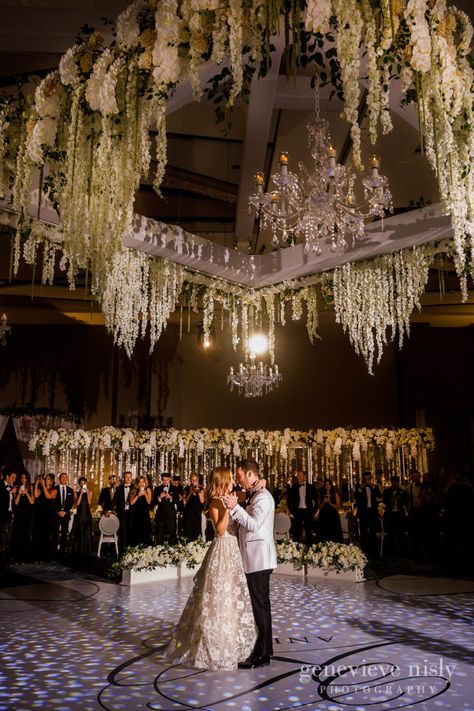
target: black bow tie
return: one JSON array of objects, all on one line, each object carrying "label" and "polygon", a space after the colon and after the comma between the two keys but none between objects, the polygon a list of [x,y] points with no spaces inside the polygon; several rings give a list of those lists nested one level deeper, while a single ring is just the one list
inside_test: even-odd
[{"label": "black bow tie", "polygon": [[303,487],[306,485],[304,484],[299,484],[299,487]]}]

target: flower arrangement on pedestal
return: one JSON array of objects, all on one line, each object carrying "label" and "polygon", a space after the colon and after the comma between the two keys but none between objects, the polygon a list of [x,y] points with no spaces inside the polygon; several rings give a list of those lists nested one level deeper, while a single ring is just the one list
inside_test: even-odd
[{"label": "flower arrangement on pedestal", "polygon": [[325,541],[307,546],[303,544],[286,540],[277,544],[277,558],[279,566],[282,566],[280,572],[290,573],[294,571],[310,575],[316,571],[342,573],[353,571],[359,574],[359,579],[363,579],[363,571],[368,562],[367,558],[360,548],[354,544],[348,544]]},{"label": "flower arrangement on pedestal", "polygon": [[111,568],[112,575],[117,575],[122,570],[129,570],[137,572],[154,570],[160,568],[182,565],[191,569],[195,568],[201,564],[210,544],[201,537],[192,542],[180,541],[177,546],[161,545],[144,547],[140,546],[128,548],[120,559]]},{"label": "flower arrangement on pedestal", "polygon": [[354,570],[358,568],[363,570],[367,564],[367,558],[360,548],[354,544],[347,544],[327,541],[309,545],[305,551],[305,563],[308,568],[312,567],[316,567],[324,569],[332,569],[338,571],[345,571]]},{"label": "flower arrangement on pedestal", "polygon": [[279,565],[290,565],[297,571],[303,570],[305,565],[305,546],[300,543],[285,540],[277,544],[277,560]]}]

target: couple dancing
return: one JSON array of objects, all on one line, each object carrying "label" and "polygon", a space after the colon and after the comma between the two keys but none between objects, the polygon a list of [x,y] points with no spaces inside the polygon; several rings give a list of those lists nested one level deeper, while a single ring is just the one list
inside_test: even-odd
[{"label": "couple dancing", "polygon": [[274,500],[259,478],[257,462],[244,459],[237,464],[236,479],[248,494],[246,510],[239,505],[233,487],[232,472],[225,468],[216,468],[212,471],[207,488],[207,507],[216,535],[194,580],[194,586],[172,638],[166,649],[166,659],[174,663],[211,670],[245,668],[250,669],[270,664],[272,652],[272,637],[269,581],[271,573],[277,564],[274,540]]}]

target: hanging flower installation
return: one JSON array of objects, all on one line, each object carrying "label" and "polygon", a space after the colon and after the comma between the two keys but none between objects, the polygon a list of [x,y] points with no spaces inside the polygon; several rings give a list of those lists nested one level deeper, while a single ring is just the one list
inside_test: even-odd
[{"label": "hanging flower installation", "polygon": [[[472,100],[473,73],[470,47],[473,30],[468,17],[445,0],[311,0],[299,3],[199,0],[136,0],[117,18],[115,42],[107,47],[99,31],[83,38],[62,57],[59,68],[42,80],[34,97],[0,98],[0,178],[13,189],[13,205],[26,215],[33,172],[39,169],[41,186],[59,212],[64,241],[62,249],[71,287],[78,269],[89,268],[96,292],[125,234],[131,227],[134,196],[142,175],[148,175],[151,156],[150,125],[157,126],[155,190],[159,191],[166,163],[166,104],[180,80],[190,79],[196,96],[200,95],[199,71],[208,61],[229,63],[209,92],[215,102],[217,93],[230,106],[256,71],[264,76],[269,64],[271,37],[279,31],[280,18],[285,26],[286,50],[290,67],[315,61],[322,81],[331,81],[344,101],[343,115],[351,125],[355,166],[361,166],[359,112],[360,80],[368,74],[369,135],[375,143],[380,126],[384,134],[391,129],[389,98],[392,81],[401,79],[406,101],[415,101],[419,112],[422,142],[438,178],[443,207],[452,217],[456,251],[456,267],[466,294],[466,269],[472,269],[474,122]],[[361,61],[360,42],[366,46],[367,66]]]},{"label": "hanging flower installation", "polygon": [[[19,213],[11,270],[17,272],[21,255],[35,265],[41,244],[43,259],[43,283],[52,283],[57,255],[61,254],[60,265],[73,289],[78,271],[85,268],[91,276],[91,291],[100,304],[115,340],[131,354],[137,338],[149,329],[152,348],[180,297],[192,311],[202,305],[204,330],[210,331],[218,309],[228,316],[234,347],[245,347],[254,325],[266,321],[272,363],[274,359],[275,325],[289,316],[298,321],[305,311],[310,340],[317,337],[318,316],[316,286],[329,280],[321,275],[252,292],[162,261],[149,259],[124,249],[121,238],[132,230],[134,198],[142,176],[148,175],[152,156],[156,167],[152,185],[159,192],[166,164],[166,104],[179,82],[190,78],[196,97],[202,94],[198,73],[207,62],[228,62],[206,93],[213,101],[230,107],[253,76],[264,76],[270,63],[272,38],[284,24],[287,67],[316,65],[321,83],[331,82],[344,103],[343,116],[350,122],[355,166],[361,166],[359,122],[360,80],[366,80],[370,141],[391,130],[389,100],[392,82],[400,79],[405,102],[415,102],[419,113],[421,143],[438,178],[442,205],[452,218],[455,262],[464,297],[467,293],[467,274],[473,272],[474,188],[472,166],[474,159],[473,74],[470,50],[473,28],[468,17],[445,0],[309,0],[299,3],[251,2],[247,0],[136,0],[117,18],[115,41],[107,46],[99,31],[82,37],[63,56],[57,69],[44,78],[36,88],[28,81],[15,96],[0,96],[0,194],[10,191],[13,208]],[[337,317],[371,370],[388,338],[403,337],[426,280],[429,250],[420,249],[364,264],[346,265],[334,274],[334,297]],[[39,177],[38,202],[45,196],[59,215],[59,229],[42,226],[30,217],[30,193],[35,177]],[[152,142],[149,126],[157,128]]]},{"label": "hanging flower installation", "polygon": [[379,363],[386,342],[394,340],[398,331],[400,349],[405,333],[409,335],[411,313],[416,308],[421,309],[420,299],[427,283],[431,258],[425,249],[415,247],[368,261],[355,263],[348,263],[336,269],[333,276],[334,294],[334,305],[337,322],[341,323],[357,353],[363,356],[372,375],[374,363]]}]

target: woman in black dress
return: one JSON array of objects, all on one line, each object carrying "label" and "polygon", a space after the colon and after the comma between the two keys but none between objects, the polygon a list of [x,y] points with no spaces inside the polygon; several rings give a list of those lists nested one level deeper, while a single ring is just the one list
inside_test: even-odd
[{"label": "woman in black dress", "polygon": [[340,498],[336,488],[334,487],[329,479],[325,479],[321,495],[321,502],[319,505],[319,512],[317,524],[317,542],[328,541],[343,543],[343,535],[342,528],[338,511],[341,505]]},{"label": "woman in black dress", "polygon": [[202,513],[204,505],[205,494],[203,488],[199,484],[198,474],[192,474],[190,484],[185,490],[183,498],[184,504],[182,524],[182,535],[188,541],[193,541],[202,535]]},{"label": "woman in black dress", "polygon": [[33,516],[34,498],[30,481],[29,475],[22,472],[13,501],[13,519],[11,541],[11,555],[13,560],[21,562],[29,559],[31,555],[31,540]]},{"label": "woman in black dress", "polygon": [[152,490],[144,476],[140,476],[137,481],[135,489],[130,493],[130,533],[129,540],[131,546],[143,545],[147,546],[151,545],[152,528],[150,516],[150,507],[152,499]]},{"label": "woman in black dress", "polygon": [[87,485],[87,481],[85,477],[81,477],[78,482],[78,488],[76,492],[75,503],[76,513],[74,518],[73,531],[73,553],[80,555],[92,555],[92,517],[90,507],[92,499],[92,492]]},{"label": "woman in black dress", "polygon": [[54,476],[48,473],[44,478],[40,477],[36,479],[34,487],[34,495],[33,544],[34,556],[35,560],[46,561],[50,561],[54,553],[56,520],[57,512],[55,506],[55,499],[57,495],[57,491],[55,487]]}]

